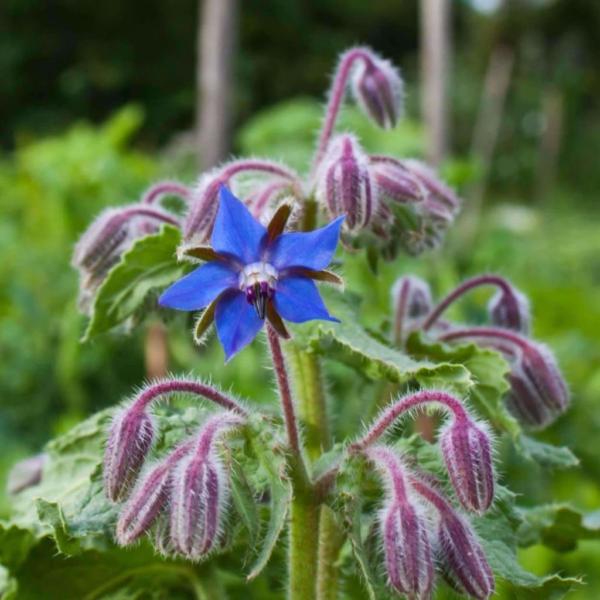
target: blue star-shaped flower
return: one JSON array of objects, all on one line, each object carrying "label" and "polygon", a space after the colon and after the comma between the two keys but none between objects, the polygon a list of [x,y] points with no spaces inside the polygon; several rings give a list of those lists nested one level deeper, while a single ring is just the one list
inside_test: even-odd
[{"label": "blue star-shaped flower", "polygon": [[221,187],[219,207],[211,237],[211,246],[188,249],[189,254],[209,261],[168,288],[159,299],[159,305],[185,311],[205,309],[196,326],[196,336],[201,335],[215,319],[217,333],[228,360],[253,340],[263,325],[265,317],[282,337],[290,337],[281,318],[296,323],[317,319],[337,321],[327,310],[313,280],[342,283],[336,274],[324,270],[330,262],[336,249],[343,217],[337,219],[323,228],[309,232],[282,233],[292,208],[286,205],[279,207],[267,228],[259,223],[242,203],[225,187]]}]

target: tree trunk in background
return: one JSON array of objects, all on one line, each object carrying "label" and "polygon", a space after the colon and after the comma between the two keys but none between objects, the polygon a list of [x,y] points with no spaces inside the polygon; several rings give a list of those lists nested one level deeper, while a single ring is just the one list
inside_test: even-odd
[{"label": "tree trunk in background", "polygon": [[556,179],[563,127],[564,99],[561,90],[555,86],[549,86],[543,91],[542,102],[542,111],[544,126],[540,142],[537,170],[537,197],[541,202],[552,190]]},{"label": "tree trunk in background", "polygon": [[197,101],[196,106],[199,162],[202,170],[209,169],[225,159],[229,150],[229,145],[232,86],[232,66],[237,36],[236,25],[236,8],[237,0],[204,0],[200,3],[197,44]]},{"label": "tree trunk in background", "polygon": [[450,0],[421,0],[421,47],[422,115],[425,123],[426,135],[426,152],[428,161],[437,166],[445,157],[448,146],[448,83],[449,79],[451,43],[450,36]]},{"label": "tree trunk in background", "polygon": [[145,357],[145,366],[146,374],[148,379],[156,379],[164,377],[168,374],[169,364],[169,360],[167,340],[167,332],[165,326],[160,322],[152,322],[148,327],[146,334],[144,351]]}]

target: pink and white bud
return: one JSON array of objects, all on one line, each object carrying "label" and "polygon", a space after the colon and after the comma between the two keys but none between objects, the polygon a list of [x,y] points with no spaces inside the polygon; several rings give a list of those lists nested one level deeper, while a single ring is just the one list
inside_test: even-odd
[{"label": "pink and white bud", "polygon": [[433,555],[430,540],[429,523],[426,518],[418,497],[411,492],[404,467],[400,458],[389,448],[382,446],[377,446],[367,450],[367,455],[381,473],[386,486],[386,498],[384,506],[379,515],[380,531],[383,543],[386,569],[390,585],[398,592],[416,600],[425,600],[431,598],[435,576]]},{"label": "pink and white bud", "polygon": [[511,384],[511,388],[508,398],[508,406],[511,411],[519,420],[533,428],[543,428],[550,424],[568,408],[570,401],[569,391],[553,355],[547,347],[529,341],[516,356],[512,364],[511,372],[508,377]]},{"label": "pink and white bud", "polygon": [[151,418],[145,411],[134,404],[120,411],[114,416],[110,428],[104,456],[104,486],[108,498],[114,502],[120,501],[127,496],[139,473],[152,444],[154,433],[154,426]]},{"label": "pink and white bud", "polygon": [[48,458],[45,452],[37,455],[27,458],[16,463],[9,472],[6,487],[8,494],[15,495],[31,487],[38,485],[42,481],[43,470]]},{"label": "pink and white bud", "polygon": [[432,505],[438,514],[437,551],[438,559],[444,575],[454,588],[467,595],[478,600],[485,600],[493,594],[495,587],[494,577],[482,547],[473,528],[467,520],[455,511],[448,501],[436,487],[418,477],[411,477],[411,485],[414,490]]},{"label": "pink and white bud", "polygon": [[399,203],[410,203],[423,201],[426,197],[428,193],[426,189],[417,176],[413,175],[404,165],[401,161],[390,157],[375,155],[370,158],[372,175],[377,186],[381,197]]},{"label": "pink and white bud", "polygon": [[368,157],[363,151],[355,137],[347,133],[336,137],[331,141],[317,177],[316,198],[321,204],[327,208],[331,217],[346,215],[345,224],[348,230],[359,230],[365,228],[370,222],[377,209],[377,196],[369,168]]},{"label": "pink and white bud", "polygon": [[228,413],[214,416],[204,424],[198,435],[195,447],[190,455],[183,459],[176,469],[173,480],[172,504],[170,514],[170,532],[174,550],[192,560],[200,560],[214,550],[220,538],[224,519],[224,515],[229,498],[229,479],[215,446],[217,439],[232,428],[242,423],[241,417]]},{"label": "pink and white bud", "polygon": [[488,313],[493,324],[500,327],[504,327],[527,335],[530,328],[530,308],[528,298],[513,286],[510,286],[506,289],[499,289],[490,300],[488,307]]},{"label": "pink and white bud", "polygon": [[492,453],[491,435],[485,424],[477,423],[468,417],[456,417],[445,427],[440,436],[440,445],[453,488],[462,506],[468,510],[481,514],[487,510],[493,501],[495,480]]},{"label": "pink and white bud", "polygon": [[394,319],[394,338],[397,344],[401,344],[409,331],[424,317],[429,313],[433,305],[430,287],[428,283],[422,279],[412,275],[408,275],[397,279],[392,288],[392,308]]},{"label": "pink and white bud", "polygon": [[165,459],[147,470],[136,486],[133,492],[120,513],[116,529],[116,540],[121,545],[129,545],[138,539],[152,527],[159,516],[167,507],[170,499],[174,467],[193,447],[193,443],[187,442],[180,446]]},{"label": "pink and white bud", "polygon": [[402,115],[403,105],[403,82],[399,72],[391,62],[382,58],[370,50],[366,50],[363,60],[357,61],[351,81],[351,90],[354,98],[366,116],[376,123],[380,128],[389,129],[394,127]]}]

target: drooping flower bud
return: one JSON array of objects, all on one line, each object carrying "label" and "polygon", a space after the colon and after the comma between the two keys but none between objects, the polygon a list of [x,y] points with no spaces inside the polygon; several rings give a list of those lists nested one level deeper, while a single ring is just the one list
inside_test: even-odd
[{"label": "drooping flower bud", "polygon": [[400,459],[391,449],[383,446],[369,448],[367,455],[381,472],[387,489],[385,504],[379,515],[380,529],[384,551],[386,569],[390,584],[398,592],[416,600],[425,600],[431,597],[434,580],[434,565],[430,539],[429,524],[420,505],[418,497],[411,493],[405,472],[405,468]]},{"label": "drooping flower bud", "polygon": [[228,476],[215,447],[217,438],[242,422],[240,417],[231,413],[213,417],[207,421],[199,432],[194,449],[177,467],[173,480],[172,502],[170,518],[170,530],[172,543],[175,550],[190,559],[198,560],[204,557],[216,547],[221,532],[225,510],[229,496],[229,483]]},{"label": "drooping flower bud", "polygon": [[445,577],[455,589],[478,600],[485,600],[493,594],[495,587],[494,577],[482,547],[471,525],[464,517],[457,513],[447,500],[436,487],[418,477],[411,477],[411,487],[434,507],[439,516],[437,538],[437,557]]},{"label": "drooping flower bud", "polygon": [[188,441],[182,444],[165,459],[147,470],[136,486],[120,514],[117,522],[116,533],[117,542],[121,545],[127,545],[132,543],[148,531],[168,504],[171,492],[173,471],[178,462],[193,448],[193,442]]},{"label": "drooping flower bud", "polygon": [[511,385],[511,390],[508,397],[508,406],[512,413],[521,421],[533,428],[542,428],[547,426],[551,423],[567,409],[570,400],[568,389],[551,351],[544,346],[529,341],[516,356],[513,362],[509,378]]},{"label": "drooping flower bud", "polygon": [[406,333],[423,317],[428,314],[433,306],[431,292],[429,284],[422,279],[413,275],[409,275],[398,278],[392,288],[392,307],[394,318],[394,338],[397,344],[401,344],[404,340]]},{"label": "drooping flower bud", "polygon": [[530,309],[527,297],[511,285],[508,289],[499,289],[490,300],[488,306],[488,310],[492,323],[497,326],[507,328],[528,335],[530,324]]},{"label": "drooping flower bud", "polygon": [[380,57],[370,50],[365,50],[364,59],[357,62],[351,82],[351,89],[354,98],[366,116],[376,123],[380,128],[389,129],[395,126],[402,114],[403,90],[403,82],[398,71],[391,62]]},{"label": "drooping flower bud", "polygon": [[13,466],[9,473],[6,487],[9,494],[13,495],[21,492],[40,483],[42,479],[43,469],[48,457],[45,453],[36,455],[20,461]]},{"label": "drooping flower bud", "polygon": [[370,157],[371,167],[371,171],[376,184],[382,197],[397,203],[410,203],[423,201],[426,197],[428,193],[421,181],[407,169],[401,161],[390,157],[376,155]]},{"label": "drooping flower bud", "polygon": [[483,424],[477,423],[468,417],[456,417],[445,427],[440,436],[440,446],[450,477],[451,483],[460,502],[466,509],[474,512],[481,513],[488,509],[492,502],[494,495],[494,475],[491,438],[488,428]]},{"label": "drooping flower bud", "polygon": [[152,444],[154,433],[154,427],[151,417],[143,410],[134,404],[117,412],[112,421],[104,456],[104,485],[108,498],[114,502],[119,501],[126,497],[137,477]]},{"label": "drooping flower bud", "polygon": [[76,244],[71,264],[80,272],[80,291],[79,304],[82,311],[87,312],[95,292],[104,279],[109,270],[117,263],[122,255],[132,244],[135,239],[156,231],[163,222],[178,226],[177,218],[165,211],[145,203],[107,209],[100,214],[84,233]]},{"label": "drooping flower bud", "polygon": [[377,209],[377,196],[369,170],[368,159],[354,136],[348,134],[344,134],[336,137],[331,141],[321,167],[317,176],[316,196],[318,201],[327,208],[331,217],[346,216],[345,225],[350,230],[359,230],[364,228],[368,225]]}]

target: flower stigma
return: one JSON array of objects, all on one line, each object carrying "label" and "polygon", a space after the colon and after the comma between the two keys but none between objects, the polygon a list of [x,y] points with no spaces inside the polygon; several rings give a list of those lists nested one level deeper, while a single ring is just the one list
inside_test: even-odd
[{"label": "flower stigma", "polygon": [[256,262],[246,266],[240,273],[239,282],[239,287],[245,294],[247,302],[253,305],[259,318],[264,320],[266,312],[267,301],[273,297],[275,290],[278,277],[278,273],[272,265],[266,262]]}]

